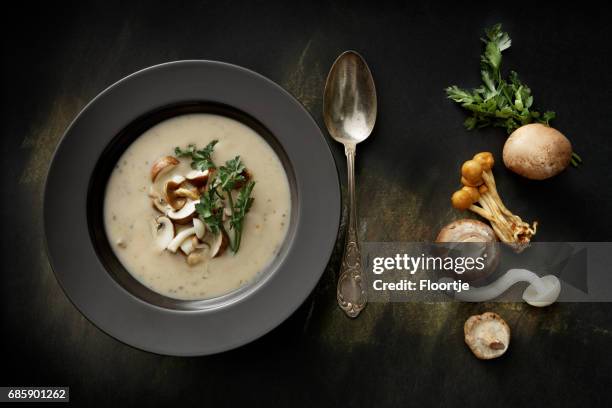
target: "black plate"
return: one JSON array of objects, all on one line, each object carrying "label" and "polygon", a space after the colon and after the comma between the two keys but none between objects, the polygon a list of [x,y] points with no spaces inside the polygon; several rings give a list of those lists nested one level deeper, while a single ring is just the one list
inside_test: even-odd
[{"label": "black plate", "polygon": [[[148,68],[131,75],[109,87],[84,108],[67,130],[53,158],[45,188],[44,221],[48,252],[54,272],[65,292],[78,309],[93,323],[112,336],[130,345],[153,352],[172,355],[203,355],[231,349],[258,338],[282,322],[299,306],[311,291],[323,272],[336,240],[340,217],[340,194],[337,171],[327,143],[316,123],[296,100],[275,83],[247,69],[224,63],[208,61],[178,61]],[[157,294],[136,281],[121,265],[110,249],[102,224],[102,204],[106,182],[118,158],[132,141],[150,127],[169,117],[193,112],[211,112],[234,118],[253,128],[269,142],[283,162],[291,185],[292,213],[287,239],[281,252],[257,281],[225,296],[201,301],[180,301]]]}]

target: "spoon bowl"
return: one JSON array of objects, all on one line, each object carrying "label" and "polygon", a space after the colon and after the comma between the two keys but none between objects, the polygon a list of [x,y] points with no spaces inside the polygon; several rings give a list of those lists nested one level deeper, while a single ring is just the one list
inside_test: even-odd
[{"label": "spoon bowl", "polygon": [[356,144],[366,139],[371,133],[375,124],[377,113],[377,97],[373,77],[367,64],[360,54],[354,51],[346,51],[339,56],[334,63],[329,73],[326,81],[323,104],[324,120],[330,135],[337,141],[344,144]]}]

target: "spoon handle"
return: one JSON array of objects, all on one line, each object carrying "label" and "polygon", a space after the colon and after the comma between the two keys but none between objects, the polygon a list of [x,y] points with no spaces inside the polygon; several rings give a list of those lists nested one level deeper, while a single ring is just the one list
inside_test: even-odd
[{"label": "spoon handle", "polygon": [[356,150],[356,145],[345,145],[345,153],[347,158],[348,178],[348,189],[349,203],[348,210],[348,229],[346,238],[344,251],[337,288],[337,298],[339,306],[349,317],[354,318],[358,316],[362,309],[366,306],[367,300],[367,294],[365,288],[366,283],[362,268],[360,247],[358,241],[355,190],[354,165]]}]

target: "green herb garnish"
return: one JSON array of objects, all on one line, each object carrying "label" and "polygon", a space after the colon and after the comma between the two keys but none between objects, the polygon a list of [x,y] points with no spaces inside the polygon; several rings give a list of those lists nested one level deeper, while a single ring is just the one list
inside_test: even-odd
[{"label": "green herb garnish", "polygon": [[[472,114],[463,123],[468,130],[490,126],[505,128],[509,134],[520,126],[535,122],[547,125],[557,115],[552,111],[540,112],[532,108],[534,100],[529,87],[521,81],[515,71],[510,71],[507,81],[502,77],[501,68],[502,52],[511,47],[511,40],[508,33],[502,31],[502,24],[497,24],[485,30],[486,38],[481,39],[485,44],[485,49],[481,57],[481,76],[483,84],[479,87],[471,90],[460,88],[454,85],[445,89],[448,98],[458,103]],[[577,166],[581,160],[577,153],[572,153],[572,165]]]},{"label": "green herb garnish", "polygon": [[245,180],[244,173],[245,167],[241,160],[240,156],[236,156],[235,158],[227,161],[224,166],[221,166],[218,170],[217,177],[214,184],[222,190],[228,192],[234,189],[238,185],[242,184]]},{"label": "green herb garnish", "polygon": [[216,234],[220,233],[223,228],[223,223],[222,219],[223,215],[223,203],[216,193],[215,189],[209,189],[202,194],[200,198],[200,202],[195,205],[195,207],[199,217],[202,221],[212,233]]},{"label": "green herb garnish", "polygon": [[239,248],[241,239],[244,218],[248,212],[254,200],[254,198],[250,196],[256,182],[250,181],[240,189],[235,203],[233,206],[232,215],[230,221],[231,227],[234,231],[233,252],[237,252]]},{"label": "green herb garnish", "polygon": [[[232,213],[230,220],[230,229],[233,230],[233,238],[230,242],[230,247],[234,253],[238,251],[240,245],[242,232],[243,222],[246,214],[249,210],[254,199],[250,196],[255,183],[251,181],[245,185],[243,185],[246,180],[245,173],[245,167],[241,160],[240,156],[237,156],[233,159],[226,161],[225,165],[219,168],[213,186],[226,194]],[[233,199],[232,190],[241,187],[235,203]]]},{"label": "green herb garnish", "polygon": [[[229,220],[229,226],[233,233],[233,237],[230,241],[230,248],[235,254],[240,246],[244,220],[253,203],[254,199],[251,195],[255,182],[247,180],[247,171],[239,155],[228,161],[217,169],[212,157],[217,140],[213,140],[204,149],[198,150],[194,144],[188,145],[186,149],[175,147],[175,154],[180,157],[192,157],[191,167],[202,171],[212,169],[216,169],[210,176],[207,189],[200,197],[200,202],[195,205],[198,216],[213,234],[226,233],[223,221],[223,216],[226,199],[232,215]],[[232,192],[239,188],[235,202]]]},{"label": "green herb garnish", "polygon": [[218,140],[212,140],[207,146],[200,150],[197,150],[195,145],[193,144],[188,145],[184,150],[179,147],[175,147],[175,154],[180,157],[190,157],[192,160],[191,167],[198,170],[203,171],[211,169],[215,169],[216,167],[211,157],[214,150],[214,146],[217,144]]}]

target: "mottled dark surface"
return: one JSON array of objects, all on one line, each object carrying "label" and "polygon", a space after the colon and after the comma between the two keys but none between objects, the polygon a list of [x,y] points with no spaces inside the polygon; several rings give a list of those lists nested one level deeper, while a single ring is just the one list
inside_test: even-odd
[{"label": "mottled dark surface", "polygon": [[[198,358],[171,358],[146,353],[117,342],[89,323],[69,302],[57,284],[44,253],[41,225],[42,186],[52,153],[65,127],[85,104],[101,90],[131,72],[164,61],[195,58],[222,60],[251,68],[288,88],[321,123],[321,94],[326,72],[337,54],[350,47],[364,53],[374,73],[379,93],[379,118],[373,137],[360,147],[357,164],[361,238],[370,241],[431,240],[441,225],[461,216],[449,208],[448,195],[456,187],[459,164],[480,149],[499,153],[505,137],[501,129],[468,133],[462,128],[463,113],[444,98],[442,88],[453,83],[470,86],[478,85],[479,36],[484,27],[502,21],[515,43],[503,63],[517,70],[534,91],[537,106],[558,111],[554,125],[569,136],[586,164],[546,182],[530,182],[496,167],[499,188],[510,208],[528,219],[538,218],[541,224],[538,240],[612,241],[612,174],[609,162],[612,150],[611,12],[591,6],[572,9],[501,3],[482,7],[340,2],[278,4],[198,1],[194,2],[47,3],[23,5],[12,11],[5,10],[2,27],[2,164],[3,174],[2,227],[1,340],[3,356],[0,385],[70,385],[72,399],[84,405],[144,402],[143,407],[180,401],[200,406],[259,405],[409,406],[414,405],[469,406],[588,406],[611,405],[612,304],[558,304],[541,311],[521,304],[371,304],[357,321],[348,321],[335,306],[336,254],[312,296],[282,326],[250,345],[220,355]],[[476,361],[463,343],[462,324],[471,313],[493,310],[505,317],[514,332],[510,350],[502,359],[489,362]],[[345,170],[341,147],[332,146],[341,171]]]}]

